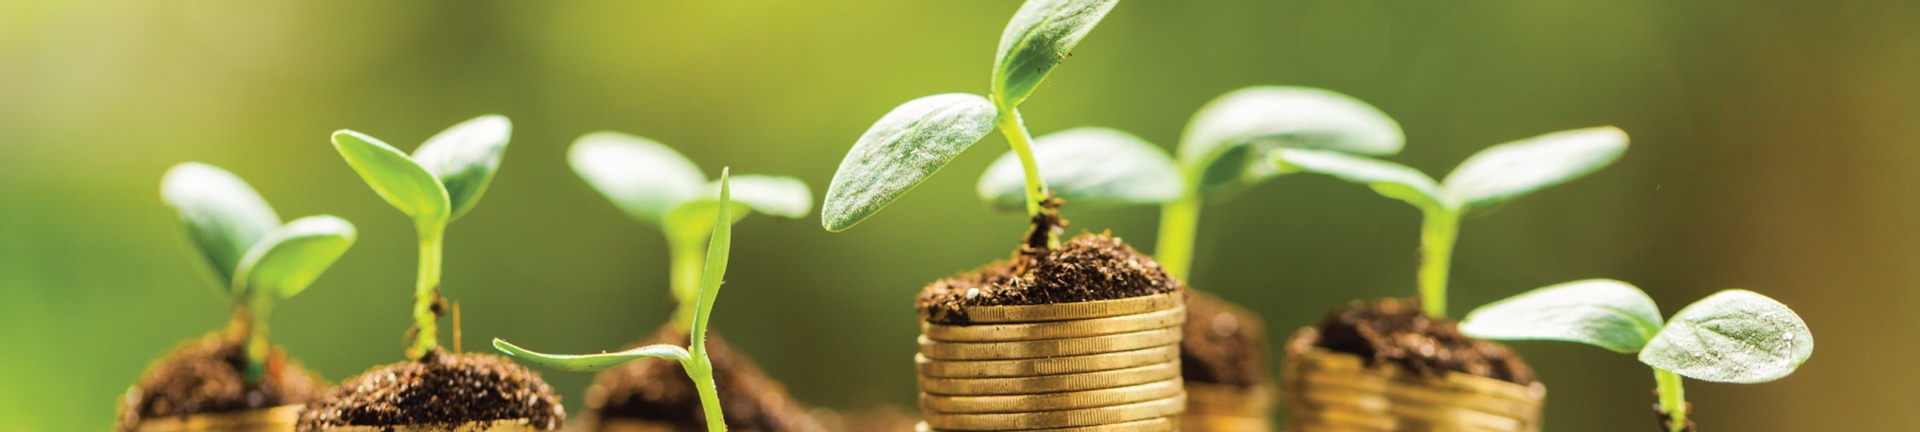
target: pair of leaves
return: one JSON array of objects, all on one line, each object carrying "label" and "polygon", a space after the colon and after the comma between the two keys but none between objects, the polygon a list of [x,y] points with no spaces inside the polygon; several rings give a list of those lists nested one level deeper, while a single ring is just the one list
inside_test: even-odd
[{"label": "pair of leaves", "polygon": [[1788,307],[1770,298],[1745,290],[1724,290],[1678,311],[1670,322],[1663,324],[1656,304],[1638,288],[1619,281],[1596,279],[1564,283],[1542,288],[1480,307],[1468,315],[1459,328],[1465,335],[1496,340],[1555,340],[1589,344],[1622,353],[1639,352],[1638,358],[1647,365],[1692,378],[1716,382],[1753,383],[1771,381],[1788,375],[1811,356],[1814,341],[1806,324]]},{"label": "pair of leaves", "polygon": [[214,166],[192,162],[176,165],[165,174],[162,181],[162,200],[176,211],[193,244],[231,297],[274,293],[283,298],[296,295],[307,287],[351,246],[357,236],[354,227],[345,220],[326,215],[305,217],[281,226],[279,217],[257,192],[237,176]]},{"label": "pair of leaves", "polygon": [[456,125],[430,138],[410,156],[376,138],[351,130],[339,130],[331,138],[337,151],[374,191],[392,206],[406,214],[420,227],[441,227],[472,209],[487,188],[497,170],[511,134],[511,124],[504,116],[486,115]]},{"label": "pair of leaves", "polygon": [[[1084,127],[1054,133],[1036,138],[1032,148],[1035,161],[1044,173],[1047,190],[1075,204],[1110,205],[1159,204],[1179,199],[1185,191],[1185,181],[1179,168],[1164,150],[1136,136],[1113,129]],[[1021,210],[1025,204],[1024,175],[1017,153],[1009,151],[993,162],[982,175],[977,186],[979,197],[1003,210]]]},{"label": "pair of leaves", "polygon": [[1311,149],[1281,149],[1269,154],[1269,164],[1282,171],[1306,171],[1330,175],[1352,182],[1369,185],[1383,195],[1408,202],[1425,210],[1440,210],[1459,212],[1471,207],[1493,204],[1586,175],[1616,161],[1628,146],[1628,137],[1623,131],[1612,127],[1598,127],[1559,132],[1489,147],[1468,158],[1442,181],[1437,183],[1423,173],[1403,165],[1339,152]]},{"label": "pair of leaves", "polygon": [[[569,151],[569,161],[578,175],[617,206],[634,218],[660,227],[674,238],[696,238],[711,232],[718,201],[720,183],[707,181],[700,169],[689,160],[669,147],[644,138],[615,132],[595,132],[577,139]],[[731,221],[737,221],[754,211],[787,218],[800,218],[809,213],[812,205],[811,189],[802,181],[790,177],[740,175],[729,179],[732,197],[729,202]]]}]

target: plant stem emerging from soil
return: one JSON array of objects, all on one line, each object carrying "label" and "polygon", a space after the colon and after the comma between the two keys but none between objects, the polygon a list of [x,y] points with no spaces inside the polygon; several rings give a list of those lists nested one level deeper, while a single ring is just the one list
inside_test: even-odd
[{"label": "plant stem emerging from soil", "polygon": [[267,318],[270,314],[271,302],[271,293],[248,293],[245,297],[245,305],[237,305],[234,315],[235,325],[239,327],[245,342],[244,352],[246,361],[243,375],[247,383],[252,384],[260,383],[264,376],[266,368],[265,364],[271,348],[268,339],[268,327]]},{"label": "plant stem emerging from soil", "polygon": [[[1157,241],[1155,245],[1155,258],[1168,273],[1183,280],[1187,280],[1193,259],[1202,202],[1195,187],[1190,186],[1182,198],[1162,206],[1161,216]],[[1195,184],[1198,180],[1189,178],[1189,184]]]},{"label": "plant stem emerging from soil", "polygon": [[1687,404],[1684,399],[1684,390],[1682,384],[1682,377],[1677,374],[1665,370],[1655,369],[1660,408],[1667,414],[1667,422],[1665,426],[1668,432],[1681,432],[1687,430],[1688,420]]},{"label": "plant stem emerging from soil", "polygon": [[[1020,159],[1025,177],[1026,207],[1030,216],[1039,215],[1042,211],[1041,202],[1048,197],[1047,189],[1041,177],[1038,166],[1031,149],[1032,139],[1017,108],[1005,105],[996,99],[996,103],[999,113],[997,126],[1006,137],[1012,149]],[[1057,239],[1048,243],[1057,247]]]},{"label": "plant stem emerging from soil", "polygon": [[1447,316],[1447,289],[1451,258],[1457,237],[1461,211],[1435,208],[1423,210],[1423,220],[1421,238],[1421,261],[1417,279],[1423,310],[1430,318],[1443,318]]},{"label": "plant stem emerging from soil", "polygon": [[417,282],[413,314],[415,321],[413,346],[407,351],[410,359],[418,360],[438,347],[437,336],[437,319],[440,312],[434,307],[440,298],[439,289],[442,264],[444,225],[437,226],[418,226],[417,231],[419,238],[419,260]]},{"label": "plant stem emerging from soil", "polygon": [[669,240],[671,251],[670,289],[672,297],[677,303],[671,319],[672,326],[681,331],[691,331],[696,314],[693,306],[700,291],[700,280],[705,262],[704,238],[687,238],[691,236],[672,236]]}]

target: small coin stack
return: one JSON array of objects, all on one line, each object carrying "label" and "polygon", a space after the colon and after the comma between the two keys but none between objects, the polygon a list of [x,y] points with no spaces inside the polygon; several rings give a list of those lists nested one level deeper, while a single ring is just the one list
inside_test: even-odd
[{"label": "small coin stack", "polygon": [[1063,304],[967,307],[963,311],[970,325],[940,325],[923,321],[916,364],[924,422],[918,425],[918,431],[1172,432],[1178,429],[1177,417],[1187,407],[1179,361],[1179,345],[1186,318],[1183,291],[1142,297]]}]

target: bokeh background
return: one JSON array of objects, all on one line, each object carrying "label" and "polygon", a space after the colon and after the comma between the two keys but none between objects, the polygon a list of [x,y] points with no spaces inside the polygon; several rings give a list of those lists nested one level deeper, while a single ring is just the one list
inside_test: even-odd
[{"label": "bokeh background", "polygon": [[[660,233],[625,216],[570,172],[563,155],[573,138],[600,129],[639,134],[675,146],[706,169],[798,176],[822,193],[843,153],[869,124],[898,103],[930,93],[986,90],[996,39],[1018,1],[527,2],[523,1],[190,1],[0,0],[0,345],[0,431],[106,430],[117,399],[152,357],[225,323],[227,311],[156,192],[163,170],[183,160],[213,163],[248,179],[286,218],[329,212],[357,223],[362,240],[309,291],[280,305],[276,340],[331,380],[401,359],[414,263],[411,226],[359,181],[328,145],[330,131],[351,127],[409,149],[446,126],[488,112],[510,116],[516,129],[500,175],[477,209],[450,228],[444,288],[462,304],[467,350],[496,336],[563,353],[615,348],[648,333],[666,319],[667,252]],[[1456,312],[1537,286],[1594,276],[1626,280],[1649,290],[1667,313],[1719,289],[1739,287],[1766,293],[1798,309],[1817,335],[1817,353],[1795,376],[1763,385],[1688,384],[1700,423],[1712,430],[1899,430],[1920,426],[1920,331],[1920,130],[1920,3],[1894,0],[1185,1],[1123,1],[1023,108],[1036,135],[1085,124],[1122,128],[1170,148],[1192,112],[1217,94],[1254,84],[1322,86],[1367,100],[1402,122],[1410,141],[1398,160],[1438,176],[1483,146],[1568,128],[1617,124],[1634,137],[1625,159],[1596,175],[1535,194],[1465,223],[1454,270]],[[1006,147],[996,134],[883,213],[847,233],[827,234],[816,219],[749,218],[738,226],[732,270],[715,325],[808,404],[835,409],[912,404],[913,294],[926,282],[1008,255],[1023,228],[1020,216],[990,213],[971,193],[977,174]],[[1418,215],[1412,208],[1334,179],[1291,175],[1207,209],[1194,283],[1265,315],[1273,343],[1350,299],[1412,295]],[[1559,431],[1651,430],[1652,376],[1631,357],[1568,344],[1518,343],[1551,388],[1547,427]],[[1152,250],[1155,208],[1067,208],[1073,231],[1110,229],[1143,250]],[[545,375],[575,410],[589,375],[548,371]]]}]

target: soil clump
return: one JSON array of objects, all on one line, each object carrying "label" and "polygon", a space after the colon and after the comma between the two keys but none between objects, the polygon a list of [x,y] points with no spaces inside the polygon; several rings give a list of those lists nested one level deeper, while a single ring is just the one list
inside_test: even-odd
[{"label": "soil clump", "polygon": [[1318,324],[1319,337],[1314,346],[1363,357],[1370,367],[1388,361],[1419,375],[1432,376],[1447,372],[1460,372],[1525,385],[1535,382],[1534,374],[1524,361],[1504,345],[1468,337],[1458,332],[1455,321],[1430,318],[1423,313],[1417,299],[1383,299],[1375,302],[1356,301],[1346,308],[1332,311]]},{"label": "soil clump", "polygon": [[241,411],[304,403],[318,397],[325,384],[322,379],[290,359],[277,347],[271,348],[260,383],[248,383],[245,378],[245,343],[214,332],[198,339],[186,341],[148,367],[136,384],[126,392],[121,410],[117,431],[131,431],[144,419]]},{"label": "soil clump", "polygon": [[[664,423],[681,430],[706,430],[706,420],[697,391],[679,362],[665,359],[644,359],[597,374],[589,391],[589,408],[597,410],[601,419],[628,419]],[[772,432],[822,432],[827,430],[788,394],[784,386],[768,377],[751,359],[731,347],[716,332],[709,330],[706,341],[707,353],[714,370],[714,379],[724,417],[729,429]],[[690,335],[669,326],[665,326],[634,347],[656,344],[690,345]]]},{"label": "soil clump", "polygon": [[302,432],[341,426],[397,426],[408,425],[452,428],[464,423],[485,421],[527,419],[530,427],[542,430],[558,430],[565,415],[560,400],[539,375],[500,356],[474,353],[454,354],[436,349],[417,361],[408,361],[379,367],[343,382],[320,399],[308,404],[296,428]]},{"label": "soil clump", "polygon": [[1265,340],[1265,325],[1258,317],[1245,309],[1205,292],[1189,289],[1186,304],[1187,321],[1184,326],[1181,347],[1181,365],[1183,378],[1189,382],[1224,384],[1242,388],[1248,388],[1271,382],[1268,370],[1271,355]]},{"label": "soil clump", "polygon": [[1184,289],[1184,283],[1171,276],[1153,259],[1138,252],[1107,232],[1097,234],[1083,233],[1054,249],[1024,244],[1009,260],[999,260],[974,270],[934,282],[923,289],[917,300],[917,308],[925,319],[932,323],[963,325],[969,323],[962,307],[978,306],[1057,304],[1138,297],[1172,292]]}]

